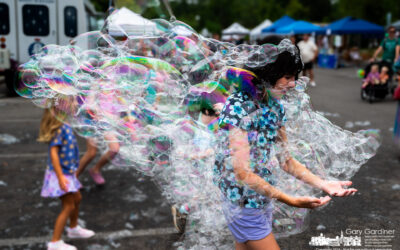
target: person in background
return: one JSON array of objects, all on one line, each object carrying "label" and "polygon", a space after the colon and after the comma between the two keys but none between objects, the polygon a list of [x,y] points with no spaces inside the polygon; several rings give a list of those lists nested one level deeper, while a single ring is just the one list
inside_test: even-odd
[{"label": "person in background", "polygon": [[393,136],[394,140],[398,147],[400,144],[400,69],[396,72],[396,76],[395,80],[397,81],[397,87],[394,93],[393,97],[396,101],[397,99],[397,109],[395,117],[394,127],[393,132]]},{"label": "person in background", "polygon": [[351,48],[350,53],[350,57],[351,61],[355,63],[356,66],[360,66],[360,64],[362,60],[359,50],[357,46],[355,46]]},{"label": "person in background", "polygon": [[387,84],[389,79],[389,68],[385,66],[383,66],[379,75],[380,83],[381,84]]},{"label": "person in background", "polygon": [[314,87],[316,84],[314,80],[313,63],[317,58],[318,54],[318,49],[315,43],[310,39],[310,35],[308,34],[304,34],[303,36],[303,40],[298,43],[298,47],[299,47],[302,60],[304,64],[303,74],[304,76],[308,76],[310,79],[310,85]]},{"label": "person in background", "polygon": [[398,71],[400,68],[400,38],[398,38],[398,42],[396,46],[395,52],[395,56],[394,65],[395,71]]},{"label": "person in background", "polygon": [[221,41],[221,38],[219,34],[215,33],[212,35],[212,38],[219,41],[220,39]]},{"label": "person in background", "polygon": [[328,36],[324,35],[326,36],[323,36],[322,41],[321,40],[322,44],[321,46],[324,51],[325,54],[329,54],[330,44],[329,45],[329,40]]},{"label": "person in background", "polygon": [[[96,184],[100,186],[105,184],[105,180],[101,173],[101,171],[106,164],[107,164],[118,154],[120,146],[117,136],[112,132],[109,131],[104,133],[104,140],[107,144],[107,150],[101,156],[98,162],[88,171],[91,177]],[[102,109],[102,114],[98,114],[92,110],[88,114],[88,118],[93,120],[104,119],[105,116],[108,119],[119,119],[121,118],[113,114],[116,112],[111,104],[118,100],[117,95],[106,94],[102,92],[102,93],[96,96],[89,96],[85,102],[89,105],[101,105]],[[89,164],[93,161],[96,156],[99,147],[98,142],[95,138],[87,138],[86,141],[87,149],[85,153],[82,157],[79,163],[79,166],[76,172],[76,176],[79,177],[84,171]],[[102,81],[103,88],[107,83]],[[96,85],[93,85],[94,88]]]},{"label": "person in background", "polygon": [[[201,131],[205,129],[207,130],[202,132],[208,132],[212,139],[218,128],[218,117],[223,107],[228,95],[221,98],[215,90],[207,89],[191,101],[188,98],[188,103],[195,104],[191,107],[189,112],[191,116],[199,121],[204,127],[195,131]],[[204,137],[204,133],[196,132],[192,143],[197,146],[198,151],[194,154],[188,156],[189,159],[198,160],[206,159],[212,157],[214,154],[214,150],[212,147],[213,142],[209,141],[210,137]],[[180,234],[185,232],[187,216],[188,217],[192,208],[191,205],[186,203],[187,204],[174,204],[171,208],[174,226]]]},{"label": "person in background", "polygon": [[298,43],[295,41],[297,40],[295,35],[291,35],[289,38],[292,43],[294,44]]},{"label": "person in background", "polygon": [[396,55],[398,58],[398,48],[400,44],[398,39],[395,36],[396,31],[395,27],[389,25],[388,30],[388,37],[385,37],[382,41],[380,45],[376,50],[373,56],[370,60],[370,62],[371,62],[375,61],[379,54],[383,51],[382,60],[388,63],[392,66],[396,58],[395,59]]},{"label": "person in background", "polygon": [[371,70],[368,74],[364,81],[363,80],[362,88],[364,89],[368,86],[379,84],[380,82],[379,65],[377,64],[375,64],[371,66]]},{"label": "person in background", "polygon": [[[120,146],[116,137],[111,133],[105,134],[105,139],[108,143],[108,150],[101,156],[99,160],[94,167],[89,170],[89,173],[96,185],[105,185],[105,180],[101,173],[101,169],[107,164],[118,154]],[[76,176],[79,177],[85,169],[90,162],[95,158],[98,150],[96,142],[94,139],[88,138],[87,141],[87,150],[83,156],[80,162],[79,167],[76,172]]]}]

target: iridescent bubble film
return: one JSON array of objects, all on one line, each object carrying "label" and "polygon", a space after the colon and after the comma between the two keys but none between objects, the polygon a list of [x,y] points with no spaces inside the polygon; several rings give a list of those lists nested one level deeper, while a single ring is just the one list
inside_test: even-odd
[{"label": "iridescent bubble film", "polygon": [[[202,37],[182,21],[151,20],[155,28],[150,34],[148,30],[142,35],[134,35],[120,26],[122,36],[109,35],[105,29],[79,35],[68,46],[48,45],[39,53],[33,56],[30,61],[20,66],[20,81],[17,91],[23,97],[30,98],[35,105],[45,108],[53,106],[58,119],[70,124],[80,136],[95,139],[105,151],[109,142],[117,142],[120,146],[119,154],[113,159],[113,164],[152,176],[169,202],[188,206],[190,210],[185,239],[181,244],[186,249],[201,247],[209,249],[230,249],[232,242],[222,210],[224,201],[221,193],[215,182],[214,166],[216,153],[222,147],[228,148],[228,136],[218,125],[218,115],[230,95],[238,91],[245,91],[255,98],[259,95],[262,88],[256,86],[259,79],[250,69],[273,63],[282,52],[298,53],[297,49],[287,38],[278,45],[236,45]],[[304,164],[316,175],[329,180],[349,180],[366,161],[374,155],[379,145],[377,132],[364,132],[354,133],[341,129],[312,109],[309,96],[305,92],[308,79],[297,79],[295,88],[288,92],[281,100],[287,116],[286,130],[288,142],[273,144],[267,165],[273,176],[275,187],[291,195],[321,196],[321,191],[311,187],[283,171],[279,163],[286,157],[292,157]],[[308,210],[290,207],[279,202],[273,201],[274,217],[273,223],[275,235],[284,236],[303,231],[306,227]],[[249,115],[256,117],[260,115],[259,110]],[[105,24],[113,25],[111,16]],[[207,113],[211,118],[204,123]]]}]

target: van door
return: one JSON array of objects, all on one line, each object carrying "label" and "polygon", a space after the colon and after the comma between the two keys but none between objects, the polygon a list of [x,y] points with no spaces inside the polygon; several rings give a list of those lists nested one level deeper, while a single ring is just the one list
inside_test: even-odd
[{"label": "van door", "polygon": [[83,0],[58,0],[58,39],[60,45],[65,45],[69,43],[71,39],[82,33],[87,32],[87,23],[84,4]]},{"label": "van door", "polygon": [[49,44],[57,44],[57,39],[56,30],[57,26],[56,13],[56,0],[37,1],[35,0],[17,0],[18,26],[18,39],[20,63],[28,61],[31,55],[38,53],[43,46]]},{"label": "van door", "polygon": [[10,53],[10,58],[16,61],[18,61],[17,36],[17,21],[15,5],[15,0],[0,0],[0,48],[4,49],[8,49]]}]

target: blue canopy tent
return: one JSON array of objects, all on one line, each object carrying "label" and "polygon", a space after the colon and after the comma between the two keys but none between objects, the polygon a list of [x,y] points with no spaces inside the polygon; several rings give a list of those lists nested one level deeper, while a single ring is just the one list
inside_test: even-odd
[{"label": "blue canopy tent", "polygon": [[286,15],[284,16],[283,16],[272,24],[272,25],[266,28],[262,29],[261,33],[274,33],[278,28],[286,26],[296,21],[290,17]]},{"label": "blue canopy tent", "polygon": [[[349,41],[351,37],[355,37],[347,35],[358,35],[359,41],[361,41],[363,37],[382,37],[384,34],[384,27],[375,24],[364,20],[351,17],[345,17],[334,22],[324,27],[326,31],[326,34],[341,35],[345,35],[343,39]],[[327,58],[332,57],[332,55],[320,55],[318,59],[319,66],[323,67]],[[345,44],[349,44],[349,42],[345,42]]]},{"label": "blue canopy tent", "polygon": [[326,31],[331,34],[364,34],[379,35],[383,35],[385,31],[384,32],[384,27],[378,25],[364,20],[351,17],[345,17],[330,24],[325,27]]},{"label": "blue canopy tent", "polygon": [[283,27],[277,29],[275,33],[286,34],[301,34],[314,33],[321,34],[325,33],[325,29],[322,28],[309,22],[308,22],[300,20],[292,23]]}]

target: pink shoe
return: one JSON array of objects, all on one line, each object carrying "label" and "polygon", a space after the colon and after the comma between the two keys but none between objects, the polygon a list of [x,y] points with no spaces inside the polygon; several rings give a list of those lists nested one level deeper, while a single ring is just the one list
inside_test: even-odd
[{"label": "pink shoe", "polygon": [[67,244],[61,240],[60,240],[56,242],[48,242],[47,245],[47,250],[76,250],[78,249],[74,246]]},{"label": "pink shoe", "polygon": [[105,184],[105,180],[101,174],[102,173],[97,173],[93,172],[93,169],[90,169],[89,172],[90,175],[94,181],[97,185],[103,185]]},{"label": "pink shoe", "polygon": [[67,236],[70,238],[80,238],[82,239],[89,238],[95,235],[94,231],[86,229],[83,228],[78,225],[79,226],[77,226],[73,228],[67,228]]}]

